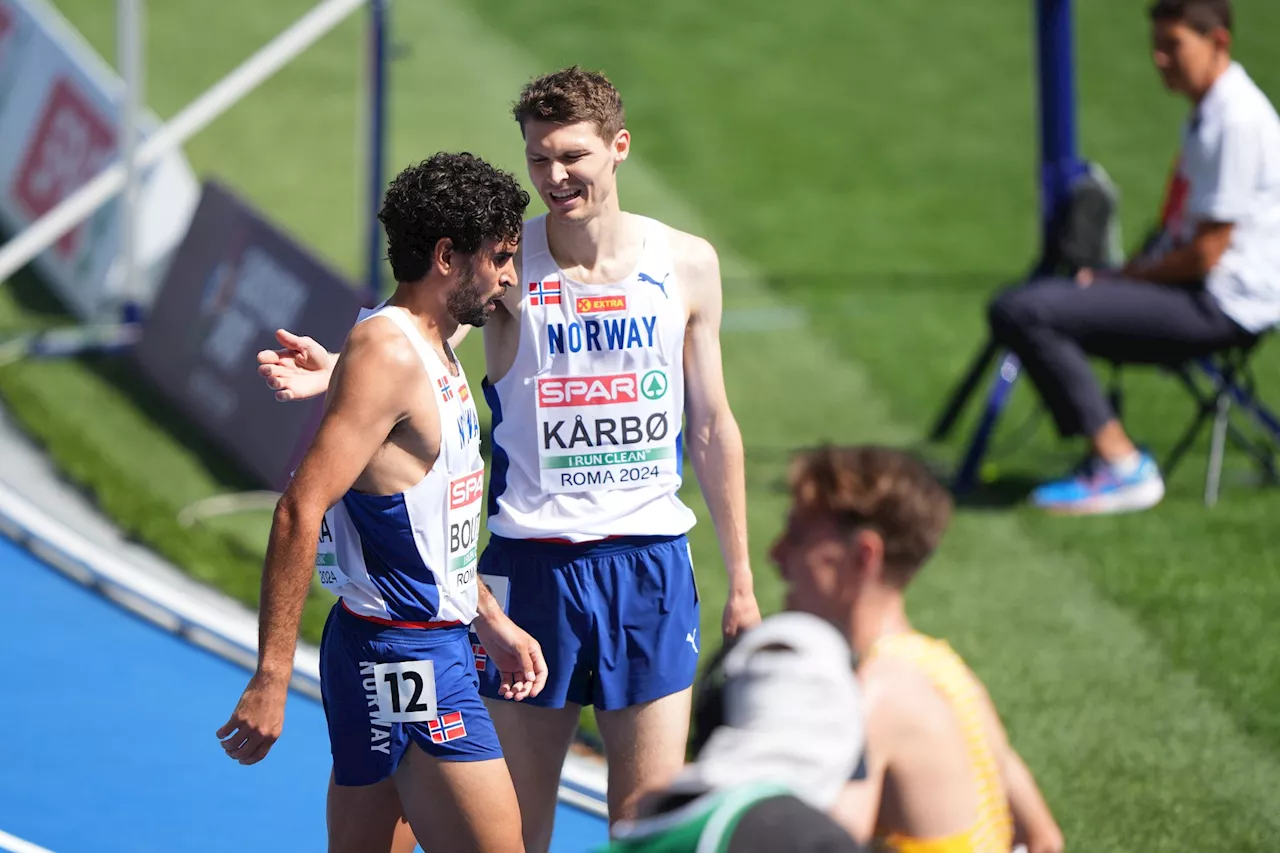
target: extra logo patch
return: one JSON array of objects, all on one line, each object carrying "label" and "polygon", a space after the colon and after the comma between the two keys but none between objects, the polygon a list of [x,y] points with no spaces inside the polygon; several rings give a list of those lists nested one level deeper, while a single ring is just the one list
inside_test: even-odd
[{"label": "extra logo patch", "polygon": [[627,307],[626,296],[622,295],[602,297],[581,297],[576,300],[576,312],[582,314],[599,313],[617,311],[625,311]]}]

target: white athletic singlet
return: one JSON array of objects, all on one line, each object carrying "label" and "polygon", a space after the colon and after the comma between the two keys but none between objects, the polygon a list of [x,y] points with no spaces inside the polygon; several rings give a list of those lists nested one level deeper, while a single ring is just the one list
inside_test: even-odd
[{"label": "white athletic singlet", "polygon": [[674,268],[665,225],[644,218],[644,245],[638,265],[629,277],[609,285],[581,284],[562,273],[548,249],[545,215],[526,222],[522,238],[522,280],[524,289],[518,350],[512,370],[484,392],[493,414],[493,468],[490,485],[489,530],[507,538],[560,538],[577,542],[624,535],[682,535],[696,520],[677,495],[682,479],[683,355],[686,314],[683,296]]},{"label": "white athletic singlet", "polygon": [[422,480],[405,492],[378,496],[350,490],[325,515],[316,560],[317,572],[323,584],[342,598],[347,608],[359,616],[396,622],[460,622],[468,625],[476,616],[478,591],[476,585],[477,545],[483,502],[484,463],[481,456],[478,412],[460,365],[454,377],[401,308],[384,305],[373,311],[362,311],[358,323],[380,315],[394,322],[412,343],[428,374],[441,421],[441,444],[438,458]]}]

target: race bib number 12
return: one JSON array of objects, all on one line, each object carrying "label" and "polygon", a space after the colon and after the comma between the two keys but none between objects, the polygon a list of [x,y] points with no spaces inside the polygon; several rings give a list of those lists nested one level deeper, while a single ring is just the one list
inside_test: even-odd
[{"label": "race bib number 12", "polygon": [[438,715],[433,661],[428,660],[377,664],[374,668],[377,690],[377,703],[380,720],[391,723],[421,723],[435,720]]}]

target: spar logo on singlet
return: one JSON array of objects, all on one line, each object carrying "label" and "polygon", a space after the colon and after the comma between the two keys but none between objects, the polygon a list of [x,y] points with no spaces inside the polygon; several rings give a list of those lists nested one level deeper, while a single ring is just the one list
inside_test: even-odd
[{"label": "spar logo on singlet", "polygon": [[538,381],[538,405],[543,408],[578,406],[598,406],[619,403],[634,403],[638,398],[638,384],[634,372],[612,375],[589,377],[568,377],[543,379]]},{"label": "spar logo on singlet", "polygon": [[450,510],[459,509],[481,498],[483,491],[484,471],[478,471],[470,475],[453,481],[450,483],[449,503]]}]

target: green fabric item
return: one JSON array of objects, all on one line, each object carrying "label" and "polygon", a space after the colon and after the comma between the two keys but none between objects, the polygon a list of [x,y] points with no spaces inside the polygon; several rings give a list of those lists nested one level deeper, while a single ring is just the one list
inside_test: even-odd
[{"label": "green fabric item", "polygon": [[678,808],[618,826],[616,832],[620,835],[607,846],[599,849],[595,853],[725,853],[736,826],[744,813],[760,801],[791,793],[785,787],[763,783],[735,788],[702,796]]}]

